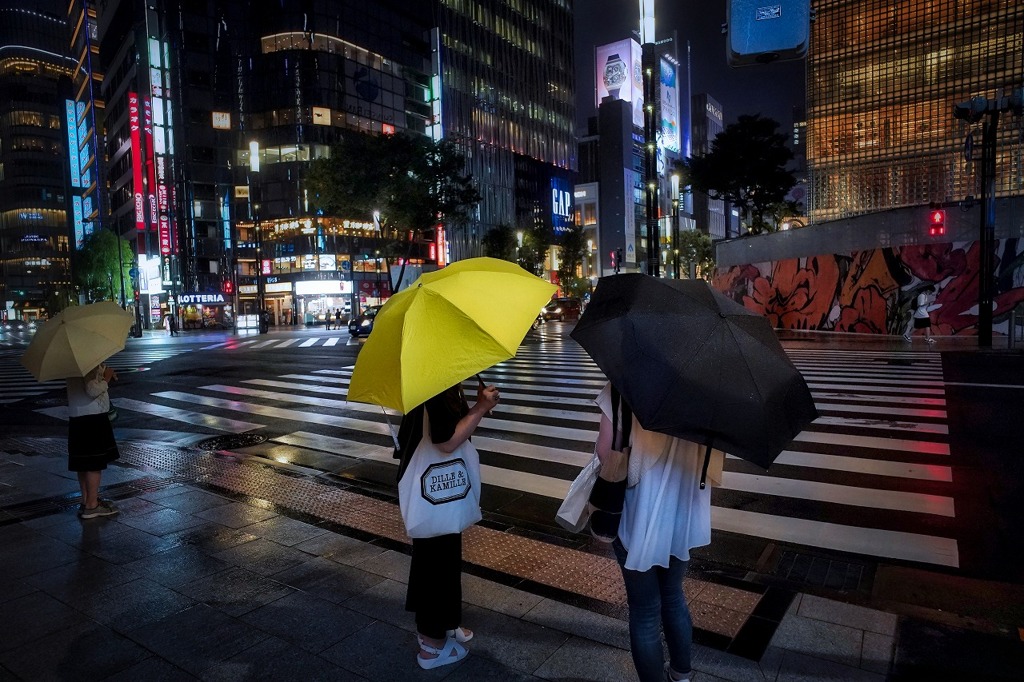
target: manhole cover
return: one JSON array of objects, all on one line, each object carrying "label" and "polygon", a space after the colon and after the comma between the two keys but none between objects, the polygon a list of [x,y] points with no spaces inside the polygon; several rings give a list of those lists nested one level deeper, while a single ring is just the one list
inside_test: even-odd
[{"label": "manhole cover", "polygon": [[269,439],[266,435],[249,434],[231,434],[208,438],[196,443],[196,447],[205,451],[215,451],[229,449],[234,449],[254,446],[265,442]]},{"label": "manhole cover", "polygon": [[870,571],[866,565],[855,562],[839,560],[786,550],[784,550],[779,561],[771,573],[790,582],[801,583],[821,587],[850,591],[862,591],[866,589]]}]

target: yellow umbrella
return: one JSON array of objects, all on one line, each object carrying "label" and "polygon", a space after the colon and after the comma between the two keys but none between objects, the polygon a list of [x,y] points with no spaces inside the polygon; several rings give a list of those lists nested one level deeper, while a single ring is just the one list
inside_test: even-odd
[{"label": "yellow umbrella", "polygon": [[39,328],[20,361],[39,382],[72,377],[81,377],[111,356],[124,348],[128,332],[133,324],[133,316],[111,301],[67,308],[47,321]]},{"label": "yellow umbrella", "polygon": [[407,289],[391,297],[374,319],[374,327],[358,356],[349,387],[348,400],[382,405],[404,413],[444,390],[497,363],[512,358],[543,304],[547,302],[556,288],[512,263],[492,258],[473,258],[454,263],[441,270],[423,275]]}]

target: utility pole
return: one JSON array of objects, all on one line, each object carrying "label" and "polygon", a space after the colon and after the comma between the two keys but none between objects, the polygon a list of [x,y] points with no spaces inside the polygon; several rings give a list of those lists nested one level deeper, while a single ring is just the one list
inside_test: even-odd
[{"label": "utility pole", "polygon": [[980,96],[954,106],[953,115],[955,119],[976,123],[983,119],[981,170],[981,212],[979,245],[978,346],[984,348],[992,348],[993,291],[994,287],[995,209],[996,136],[1000,113],[1011,112],[1018,116],[1024,114],[1024,88],[1018,88],[1012,95],[991,99]]}]

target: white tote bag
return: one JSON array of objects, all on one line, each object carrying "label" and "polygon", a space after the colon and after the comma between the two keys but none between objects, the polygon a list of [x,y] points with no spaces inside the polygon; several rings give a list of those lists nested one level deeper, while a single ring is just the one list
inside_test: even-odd
[{"label": "white tote bag", "polygon": [[586,525],[593,510],[589,502],[591,493],[601,468],[600,461],[596,454],[581,471],[571,484],[565,498],[556,515],[556,522],[564,528],[573,532],[581,532]]},{"label": "white tote bag", "polygon": [[426,538],[461,532],[481,519],[480,500],[480,467],[478,451],[468,439],[451,453],[444,453],[431,442],[427,412],[424,408],[423,436],[398,484],[400,508],[407,533],[411,538]]}]

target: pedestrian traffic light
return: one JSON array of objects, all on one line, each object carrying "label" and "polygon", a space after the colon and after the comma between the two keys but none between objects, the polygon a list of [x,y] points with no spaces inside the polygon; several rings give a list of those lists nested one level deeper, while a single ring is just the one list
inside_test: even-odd
[{"label": "pedestrian traffic light", "polygon": [[945,210],[939,209],[932,209],[929,214],[929,236],[935,237],[938,236],[943,236],[945,233],[945,222],[946,214]]},{"label": "pedestrian traffic light", "polygon": [[233,294],[233,284],[231,280],[226,280],[223,284],[223,293],[229,295]]},{"label": "pedestrian traffic light", "polygon": [[611,250],[610,253],[610,264],[613,271],[617,272],[618,267],[616,257],[616,250]]}]

